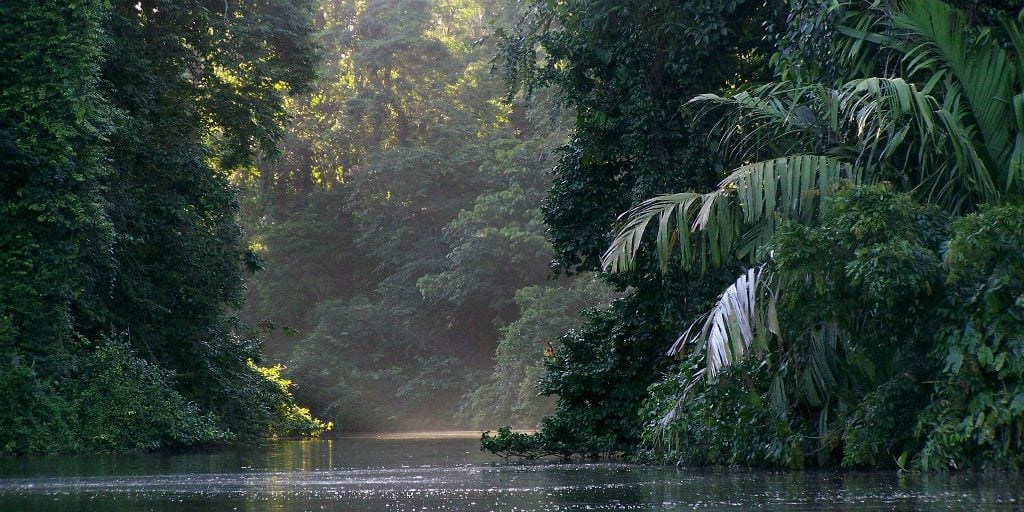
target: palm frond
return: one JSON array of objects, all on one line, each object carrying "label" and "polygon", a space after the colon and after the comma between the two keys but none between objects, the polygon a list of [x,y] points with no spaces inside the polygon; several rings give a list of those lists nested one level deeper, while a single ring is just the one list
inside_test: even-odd
[{"label": "palm frond", "polygon": [[1016,131],[1014,139],[1014,146],[1011,153],[1005,191],[1010,192],[1024,190],[1024,66],[1019,60],[1024,57],[1024,29],[1019,21],[1007,18],[1001,21],[1010,39],[1018,59],[1014,64],[1017,75],[1017,88],[1021,91],[1012,98],[1013,123]]},{"label": "palm frond", "polygon": [[1014,146],[1011,154],[1007,172],[1006,183],[1004,191],[1008,193],[1024,190],[1024,92],[1014,96],[1012,101],[1013,113],[1013,118],[1016,130],[1014,141]]},{"label": "palm frond", "polygon": [[[962,92],[964,104],[955,106],[966,113],[950,110],[951,118],[956,118],[960,127],[969,128],[952,130],[951,136],[970,133],[973,124],[981,141],[971,141],[976,147],[975,152],[983,162],[997,191],[1008,190],[1012,185],[1011,179],[1016,142],[1012,100],[1014,96],[1013,85],[1018,78],[1019,71],[1007,52],[992,38],[989,30],[977,31],[970,30],[965,13],[939,0],[915,0],[902,4],[893,19],[894,26],[907,32],[905,53],[911,77],[949,72]],[[956,141],[958,145],[965,145],[968,141]]]},{"label": "palm frond", "polygon": [[[1021,23],[1024,17],[1016,19],[1005,17],[1000,20],[1002,25],[1009,37],[1014,51],[1018,57],[1018,62],[1013,63],[1018,76],[1018,86],[1024,87],[1024,68],[1019,61],[1019,59],[1024,58],[1024,28]],[[1021,13],[1024,14],[1024,9]]]},{"label": "palm frond", "polygon": [[757,159],[769,149],[777,151],[781,147],[815,153],[835,153],[843,147],[858,151],[857,165],[870,169],[874,163],[889,159],[909,146],[921,149],[942,135],[936,131],[938,102],[928,93],[936,84],[928,83],[921,89],[916,85],[900,78],[866,78],[851,81],[835,89],[817,85],[802,85],[789,82],[777,82],[751,88],[725,96],[706,94],[695,97],[689,104],[702,106],[701,115],[715,114],[720,117],[710,135],[721,140],[732,157],[742,160]]},{"label": "palm frond", "polygon": [[819,205],[838,183],[846,181],[856,184],[862,182],[862,172],[837,158],[817,155],[795,155],[745,165],[736,169],[721,182],[718,190],[704,194],[690,192],[658,196],[645,201],[620,216],[620,223],[612,242],[602,257],[602,267],[609,272],[633,271],[643,237],[652,220],[658,218],[656,245],[661,268],[665,272],[674,244],[679,243],[681,265],[685,268],[716,268],[733,257],[755,261],[757,249],[773,235],[777,219],[812,220],[817,214]]},{"label": "palm frond", "polygon": [[[947,84],[941,104],[934,96],[924,92],[935,85],[930,83],[921,88],[901,78],[867,78],[849,82],[839,89],[840,114],[854,125],[861,152],[857,164],[872,173],[880,162],[889,162],[902,152],[909,152],[914,158],[905,161],[914,165],[906,171],[914,176],[908,181],[918,196],[954,211],[962,210],[968,204],[998,201],[1001,193],[999,184],[994,181],[989,156],[979,151],[977,127],[961,100],[962,91],[958,83]],[[1024,140],[1020,149],[1024,153]]]},{"label": "palm frond", "polygon": [[[610,246],[602,257],[602,265],[605,270],[611,272],[623,272],[635,270],[637,256],[645,232],[652,219],[658,218],[658,227],[657,250],[664,270],[667,265],[672,244],[670,226],[673,215],[677,216],[679,225],[688,226],[687,220],[696,206],[713,201],[710,194],[688,193],[690,192],[657,196],[647,200],[619,216],[620,226]],[[683,247],[690,246],[684,242]]]},{"label": "palm frond", "polygon": [[[947,182],[956,173],[958,167],[949,165],[948,154],[935,148],[947,148],[947,135],[937,113],[941,108],[938,101],[928,92],[935,84],[927,84],[922,88],[901,78],[885,78],[874,77],[849,81],[836,91],[836,105],[840,118],[851,127],[854,146],[859,150],[854,162],[870,174],[874,174],[884,165],[892,169],[901,169],[911,189],[921,181]],[[931,195],[922,193],[930,200],[936,199],[935,190]]]},{"label": "palm frond", "polygon": [[821,96],[826,89],[816,84],[806,85],[784,81],[770,83],[741,90],[722,96],[715,94],[701,94],[688,101],[688,107],[698,109],[698,116],[705,117],[712,115],[718,119],[708,136],[718,140],[729,157],[737,161],[756,160],[765,148],[777,148],[783,146],[787,154],[811,149],[827,131],[815,114],[813,98]]},{"label": "palm frond", "polygon": [[889,37],[883,32],[887,17],[882,6],[882,0],[873,0],[869,2],[843,2],[831,8],[840,10],[835,29],[846,37],[835,40],[835,51],[837,59],[842,66],[861,76],[871,76],[876,74],[875,64],[879,47],[884,47],[889,41]]},{"label": "palm frond", "polygon": [[833,322],[825,322],[814,329],[807,335],[802,337],[804,364],[800,365],[799,381],[801,397],[814,407],[822,406],[828,403],[834,395],[838,386],[837,370],[836,366],[837,354],[847,335]]},{"label": "palm frond", "polygon": [[749,224],[774,213],[780,214],[783,218],[809,220],[815,215],[822,199],[828,196],[834,186],[843,180],[860,184],[862,177],[858,169],[838,158],[818,155],[793,155],[745,165],[735,170],[719,184],[720,190],[733,190],[743,213],[743,220]]},{"label": "palm frond", "polygon": [[[973,198],[970,203],[984,203],[997,202],[1001,194],[999,186],[994,181],[988,162],[972,142],[976,137],[976,127],[965,121],[966,112],[958,108],[944,109],[937,112],[948,135],[949,146],[953,149],[956,165],[950,169],[953,173],[935,173],[930,179],[926,175],[921,181],[923,186],[930,181],[937,184],[943,182],[949,185],[958,185],[959,190],[953,187],[944,187],[950,192],[936,194],[933,200],[954,210],[964,210],[963,206],[954,203],[965,201],[964,192],[970,193]],[[952,90],[948,96],[953,100],[949,103],[954,103],[959,94]]]},{"label": "palm frond", "polygon": [[765,263],[749,269],[721,294],[715,306],[705,317],[693,323],[676,341],[669,350],[669,355],[679,355],[690,345],[694,345],[696,350],[706,350],[707,377],[713,379],[726,367],[744,358],[751,352],[765,352],[768,348],[768,340],[771,335],[781,336],[776,306],[777,301],[771,272]]}]

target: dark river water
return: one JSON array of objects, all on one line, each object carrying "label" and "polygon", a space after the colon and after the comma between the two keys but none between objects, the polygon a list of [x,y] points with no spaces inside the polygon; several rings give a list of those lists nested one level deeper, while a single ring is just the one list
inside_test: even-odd
[{"label": "dark river water", "polygon": [[361,439],[285,441],[198,453],[0,458],[0,511],[431,511],[701,510],[872,511],[932,511],[1023,510],[1024,480],[1017,474],[900,475],[894,472],[860,473],[759,471],[722,469],[690,470],[616,463],[507,462],[479,451],[477,440],[464,438]]}]

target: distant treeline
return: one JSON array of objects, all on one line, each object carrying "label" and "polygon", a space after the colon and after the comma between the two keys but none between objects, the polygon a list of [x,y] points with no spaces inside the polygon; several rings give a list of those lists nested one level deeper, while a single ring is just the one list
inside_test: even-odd
[{"label": "distant treeline", "polygon": [[300,402],[346,431],[515,426],[535,427],[553,402],[536,394],[546,345],[580,321],[579,311],[610,301],[611,289],[592,278],[549,280],[552,254],[541,212],[557,147],[566,140],[566,117],[543,95],[527,106],[521,97],[511,97],[492,69],[495,27],[510,25],[520,14],[502,0],[373,0],[321,2],[316,24],[325,57],[324,75],[310,91],[287,102],[291,117],[278,159],[266,159],[251,171],[233,174],[243,193],[242,218],[267,269],[252,278],[243,318],[266,329],[268,357],[287,366]]},{"label": "distant treeline", "polygon": [[326,426],[295,405],[279,368],[260,368],[260,339],[241,326],[234,313],[241,305],[244,275],[259,264],[237,220],[239,204],[227,177],[259,156],[274,154],[282,132],[284,95],[309,89],[319,55],[312,39],[313,2],[301,0],[246,2],[154,0],[110,2],[95,0],[23,1],[0,2],[0,341],[0,453],[128,450],[185,447],[226,441],[320,433]]}]

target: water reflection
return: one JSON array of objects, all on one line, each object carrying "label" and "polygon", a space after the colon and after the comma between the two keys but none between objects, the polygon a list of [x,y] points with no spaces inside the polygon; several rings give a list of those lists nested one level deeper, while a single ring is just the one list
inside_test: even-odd
[{"label": "water reflection", "polygon": [[0,458],[0,510],[33,511],[207,511],[211,510],[272,511],[320,511],[489,510],[500,511],[629,510],[798,510],[815,511],[1020,510],[1024,483],[1015,475],[900,475],[892,473],[775,472],[735,470],[687,470],[619,464],[506,463],[479,451],[475,439],[361,439],[292,441],[181,455],[144,454],[127,456]]}]

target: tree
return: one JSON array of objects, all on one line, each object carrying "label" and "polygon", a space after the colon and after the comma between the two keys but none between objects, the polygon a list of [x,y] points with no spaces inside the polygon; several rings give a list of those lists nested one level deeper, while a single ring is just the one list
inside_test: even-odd
[{"label": "tree", "polygon": [[[757,78],[766,71],[767,47],[760,22],[774,17],[774,6],[750,2],[723,3],[640,1],[618,2],[525,3],[516,25],[501,34],[498,62],[512,93],[550,90],[561,106],[575,115],[574,129],[554,171],[554,182],[543,206],[544,217],[555,252],[555,269],[568,273],[597,269],[617,214],[643,198],[669,190],[711,186],[721,163],[699,135],[708,128],[679,113],[679,106],[697,93]],[[555,444],[547,451],[591,454],[627,450],[637,442],[639,429],[635,419],[647,389],[667,363],[663,356],[670,335],[705,308],[718,284],[692,279],[693,275],[660,276],[655,261],[643,260],[637,274],[607,277],[620,290],[633,292],[608,311],[592,315],[584,326],[562,340],[563,347],[549,366],[543,389],[559,396],[558,409],[537,439]]]},{"label": "tree", "polygon": [[300,91],[309,85],[316,54],[311,41],[310,2],[283,0],[259,4],[236,4],[225,10],[222,3],[145,2],[117,7],[109,14],[109,31],[117,51],[106,60],[103,71],[113,103],[126,117],[110,140],[119,149],[111,158],[119,178],[111,191],[113,220],[119,236],[114,253],[119,265],[110,301],[110,325],[129,334],[132,345],[141,354],[176,373],[176,387],[206,410],[216,412],[229,428],[242,437],[256,437],[271,414],[252,393],[270,384],[246,364],[260,359],[259,341],[243,332],[230,313],[241,304],[243,271],[255,268],[237,219],[237,202],[225,174],[260,151],[270,151],[280,134],[282,92]]},{"label": "tree", "polygon": [[99,64],[107,38],[102,29],[103,14],[99,3],[85,1],[56,5],[37,5],[24,2],[5,3],[0,12],[7,21],[1,37],[3,74],[0,98],[0,147],[4,168],[0,189],[4,203],[3,219],[6,226],[0,238],[0,274],[5,292],[0,300],[0,317],[9,320],[13,336],[2,341],[4,349],[45,357],[74,341],[75,331],[104,314],[100,299],[106,291],[104,284],[114,264],[110,256],[114,236],[105,189],[109,185],[111,170],[106,159],[105,138],[111,133],[113,112],[101,92]]},{"label": "tree", "polygon": [[[282,0],[236,4],[149,0],[115,5],[87,2],[4,5],[4,19],[20,20],[3,29],[5,82],[0,127],[4,133],[4,195],[13,229],[0,241],[0,269],[11,293],[0,300],[4,361],[15,390],[8,398],[18,405],[35,396],[39,407],[11,408],[16,437],[4,451],[54,451],[130,449],[264,437],[275,433],[279,413],[298,413],[293,400],[270,375],[257,370],[260,340],[240,326],[233,313],[241,298],[243,272],[255,264],[236,219],[237,203],[225,173],[248,162],[255,154],[272,152],[280,135],[282,94],[301,90],[312,80],[317,53],[311,39],[309,2]],[[144,399],[135,388],[163,398],[166,406],[148,428],[124,429],[125,415],[136,414]],[[112,381],[108,390],[82,384],[88,378]],[[306,414],[307,432],[321,428]]]},{"label": "tree", "polygon": [[[858,78],[835,90],[815,83],[809,86],[780,82],[756,87],[724,97],[701,95],[692,101],[730,108],[723,118],[727,140],[738,140],[734,150],[751,159],[782,145],[794,150],[793,154],[740,166],[720,183],[718,190],[705,194],[687,193],[656,197],[629,211],[603,261],[609,270],[629,269],[649,222],[658,216],[658,251],[663,267],[678,237],[682,263],[687,266],[709,261],[716,266],[732,256],[751,261],[767,256],[756,251],[769,241],[780,218],[809,222],[818,216],[818,206],[841,180],[855,184],[888,181],[926,201],[933,202],[954,213],[976,209],[979,204],[1021,194],[1023,183],[1019,174],[1024,148],[1023,125],[1013,125],[1012,105],[1024,98],[1011,92],[1020,88],[1020,78],[1010,54],[999,46],[986,28],[971,39],[963,14],[937,1],[911,1],[887,17],[888,32],[877,34],[844,29],[851,37],[879,41],[914,65],[906,70],[909,78]],[[1012,40],[1023,42],[1019,26],[1008,22],[1005,27]],[[689,228],[670,229],[674,220]]]},{"label": "tree", "polygon": [[[658,252],[664,269],[673,245],[678,242],[683,266],[717,266],[736,259],[763,264],[750,271],[725,292],[703,325],[695,324],[672,347],[677,353],[693,343],[706,350],[706,376],[713,378],[751,353],[768,362],[773,376],[770,395],[780,410],[792,410],[789,400],[798,396],[801,417],[817,415],[817,433],[824,449],[844,443],[844,464],[875,464],[886,449],[873,436],[897,436],[905,460],[919,440],[898,425],[872,423],[884,404],[911,403],[923,393],[920,383],[936,369],[916,365],[911,356],[884,356],[901,364],[881,367],[870,341],[880,338],[922,352],[947,353],[949,337],[922,328],[894,329],[893,311],[918,320],[945,310],[946,304],[924,302],[919,295],[940,285],[936,239],[922,245],[928,223],[915,229],[885,217],[893,212],[911,210],[892,201],[870,200],[849,216],[850,201],[867,191],[832,196],[840,182],[855,187],[884,182],[955,215],[976,210],[983,203],[1002,203],[1021,195],[1021,124],[1013,112],[1024,96],[1017,60],[1022,53],[1020,22],[1004,17],[999,28],[970,24],[965,13],[938,1],[916,0],[885,10],[839,10],[837,31],[846,36],[834,52],[845,56],[846,81],[840,84],[779,82],[735,91],[726,96],[700,95],[691,102],[719,113],[721,131],[740,161],[749,161],[728,175],[714,192],[677,194],[655,198],[630,211],[604,259],[607,268],[622,270],[631,267],[647,225],[658,217]],[[835,233],[818,239],[818,245],[841,237],[847,230],[856,236],[846,255],[816,253],[813,244],[795,242],[815,232]],[[798,314],[798,298],[811,298],[830,290],[814,315]],[[789,302],[789,311],[800,320],[780,327],[776,310],[779,301]],[[849,79],[862,72],[879,69],[878,61],[896,69],[885,77]],[[880,243],[873,236],[891,223],[886,240],[899,236],[905,241]],[[838,260],[843,265],[830,277],[828,269]],[[866,56],[880,45],[877,61]],[[844,375],[845,382],[836,382],[831,375]],[[876,321],[889,327],[878,333]],[[866,301],[860,307],[846,300]],[[935,462],[925,457],[922,466]]]}]

